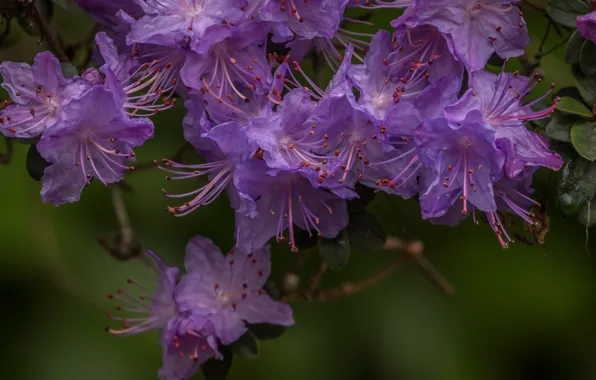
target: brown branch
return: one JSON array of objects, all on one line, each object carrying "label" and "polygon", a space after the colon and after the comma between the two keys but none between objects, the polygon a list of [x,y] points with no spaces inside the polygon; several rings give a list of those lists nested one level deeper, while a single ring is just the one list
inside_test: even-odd
[{"label": "brown branch", "polygon": [[37,43],[41,45],[44,35],[48,43],[61,62],[68,62],[69,60],[65,53],[60,44],[39,12],[33,0],[29,0],[32,12],[42,32],[42,39]]}]

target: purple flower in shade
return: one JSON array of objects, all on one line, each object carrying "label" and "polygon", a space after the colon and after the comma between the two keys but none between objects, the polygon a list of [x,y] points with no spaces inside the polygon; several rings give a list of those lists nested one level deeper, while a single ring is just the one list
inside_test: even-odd
[{"label": "purple flower in shade", "polygon": [[149,43],[168,46],[177,46],[180,40],[189,38],[198,43],[210,44],[210,35],[208,27],[223,23],[233,23],[243,17],[243,12],[240,7],[245,3],[241,0],[134,0],[146,14],[140,18],[132,26],[127,38],[128,44],[139,43]]},{"label": "purple flower in shade", "polygon": [[496,52],[500,57],[505,58],[518,56],[524,54],[524,48],[530,41],[526,25],[520,10],[516,4],[520,1],[487,0],[483,2],[476,0],[447,0],[443,1],[427,0],[417,0],[416,5],[407,9],[403,16],[391,23],[394,27],[402,23],[411,28],[421,25],[432,25],[451,40],[450,46],[455,54],[471,72],[483,69],[491,55]]},{"label": "purple flower in shade", "polygon": [[181,309],[190,312],[195,319],[200,319],[212,324],[217,337],[222,344],[231,344],[248,331],[246,323],[267,323],[286,326],[294,325],[291,308],[286,304],[273,300],[263,289],[270,272],[270,250],[268,246],[260,248],[249,254],[230,252],[225,258],[217,247],[208,239],[196,235],[189,243],[186,249],[185,266],[187,273],[177,286],[175,298]]},{"label": "purple flower in shade", "polygon": [[244,252],[250,252],[264,245],[271,237],[275,236],[277,241],[285,240],[284,231],[289,230],[288,244],[293,251],[297,251],[294,230],[296,226],[306,231],[311,235],[315,234],[329,238],[335,237],[348,223],[347,205],[345,200],[323,189],[314,188],[309,181],[298,172],[278,171],[269,169],[264,161],[255,159],[247,162],[243,169],[236,172],[234,181],[237,188],[256,202],[256,215],[241,213],[236,213],[236,235],[237,247]]},{"label": "purple flower in shade", "polygon": [[125,166],[126,160],[134,158],[133,148],[141,145],[149,138],[153,137],[153,125],[149,119],[132,119],[124,114],[109,90],[102,86],[95,86],[78,99],[72,100],[64,107],[63,114],[58,122],[43,135],[37,147],[43,158],[51,164],[43,171],[41,196],[44,202],[51,202],[57,205],[77,201],[84,186],[95,177],[106,185],[122,180],[125,171],[133,169]]},{"label": "purple flower in shade", "polygon": [[48,51],[36,54],[33,66],[23,63],[4,62],[0,64],[0,73],[4,79],[2,85],[8,92],[14,103],[9,105],[5,100],[4,109],[0,109],[0,132],[8,137],[33,138],[38,136],[57,123],[69,102],[82,96],[85,91],[91,88],[91,84],[80,77],[67,78],[63,76],[59,61]]},{"label": "purple flower in shade", "polygon": [[462,202],[461,214],[468,215],[468,202],[483,212],[492,212],[496,211],[493,189],[493,184],[503,176],[504,154],[497,148],[494,128],[485,121],[481,112],[477,110],[469,110],[464,119],[460,118],[460,108],[464,108],[469,98],[474,96],[472,90],[468,90],[458,102],[445,108],[443,117],[425,120],[415,133],[415,137],[419,159],[430,169],[427,178],[423,178],[423,189],[420,198],[423,219],[442,217],[459,198]]},{"label": "purple flower in shade", "polygon": [[422,26],[411,29],[403,26],[397,29],[393,38],[385,31],[380,31],[374,36],[368,53],[362,66],[354,66],[350,71],[350,78],[360,94],[358,104],[379,121],[383,120],[387,111],[395,104],[404,99],[415,97],[432,82],[446,75],[454,75],[461,80],[463,73],[463,65],[451,56],[447,41],[435,27]]},{"label": "purple flower in shade", "polygon": [[272,83],[271,69],[266,55],[264,43],[266,36],[266,30],[261,23],[253,23],[245,23],[238,26],[218,25],[210,27],[217,36],[209,46],[198,45],[192,48],[196,54],[189,55],[181,73],[182,79],[186,85],[195,90],[199,90],[206,94],[207,101],[227,102],[236,107],[239,102],[250,102],[248,91],[260,94],[265,94]]},{"label": "purple flower in shade", "polygon": [[122,21],[118,14],[119,11],[123,11],[135,19],[142,17],[144,13],[141,7],[133,0],[74,0],[76,4],[96,21],[104,26],[108,34],[113,37],[121,32],[122,32]]},{"label": "purple flower in shade", "polygon": [[159,61],[155,60],[150,63],[139,63],[130,56],[119,54],[113,40],[101,31],[96,36],[96,42],[105,63],[99,69],[106,75],[105,86],[113,93],[116,100],[129,116],[150,116],[156,113],[174,107],[175,99],[170,100],[176,90],[178,82],[178,73],[181,66],[175,66],[169,62],[164,65]]},{"label": "purple flower in shade", "polygon": [[213,357],[221,359],[221,355],[217,350],[217,341],[213,334],[212,324],[204,323],[197,324],[187,312],[181,312],[175,298],[175,293],[179,278],[179,272],[177,268],[168,266],[152,251],[148,250],[147,255],[155,262],[159,275],[156,289],[152,294],[142,285],[132,279],[128,279],[128,283],[136,287],[143,294],[136,296],[124,289],[118,289],[116,293],[109,293],[107,297],[117,302],[116,311],[125,312],[130,316],[115,316],[109,310],[107,314],[110,319],[122,322],[124,328],[120,329],[107,328],[108,333],[118,336],[130,336],[156,329],[160,332],[160,339],[163,351],[163,365],[159,373],[161,380],[172,380],[189,379],[198,369],[201,364]]},{"label": "purple flower in shade", "polygon": [[184,216],[200,207],[212,203],[226,189],[233,207],[240,212],[247,212],[248,207],[246,197],[238,193],[233,181],[235,173],[239,170],[243,170],[243,166],[257,150],[256,146],[250,142],[241,126],[234,122],[229,122],[218,125],[207,131],[202,129],[203,124],[185,125],[185,138],[208,160],[205,164],[187,165],[164,159],[165,167],[159,168],[175,176],[165,177],[169,180],[178,180],[208,176],[210,180],[207,184],[195,190],[185,194],[170,194],[164,190],[164,194],[170,198],[184,198],[193,197],[191,200],[178,207],[168,207],[168,211],[177,216]]},{"label": "purple flower in shade", "polygon": [[[535,207],[540,207],[541,204],[530,198],[530,194],[534,191],[531,187],[533,174],[538,169],[534,168],[528,168],[521,173],[514,179],[504,177],[493,185],[497,210],[485,213],[486,220],[494,231],[502,247],[506,248],[514,241],[506,230],[506,224],[502,219],[504,213],[517,215],[530,225],[535,225],[534,215],[531,210]],[[454,226],[461,222],[465,217],[458,206],[454,204],[444,216],[429,220],[435,224],[442,224]],[[471,206],[474,224],[480,224],[475,213],[475,207]]]},{"label": "purple flower in shade", "polygon": [[407,198],[417,194],[420,189],[418,178],[425,175],[427,168],[419,159],[417,147],[415,141],[415,132],[424,120],[442,116],[444,108],[456,102],[461,83],[459,76],[446,75],[433,82],[419,93],[415,95],[402,100],[388,111],[378,131],[373,137],[383,147],[374,156],[368,156],[367,176],[360,181],[365,185]]},{"label": "purple flower in shade", "polygon": [[[470,102],[467,107],[477,109],[483,112],[485,120],[496,130],[497,147],[505,153],[506,159],[506,173],[511,178],[515,178],[526,166],[541,166],[556,170],[560,169],[563,164],[561,157],[550,149],[546,139],[534,132],[528,130],[523,124],[527,121],[548,118],[557,106],[558,98],[554,101],[551,107],[535,112],[532,107],[548,96],[554,88],[553,84],[548,92],[531,103],[524,104],[523,99],[541,81],[540,77],[526,78],[515,73],[507,73],[503,71],[498,75],[484,71],[480,71],[471,75],[470,84],[476,96],[467,98]],[[458,119],[463,119],[466,112],[463,108]]]},{"label": "purple flower in shade", "polygon": [[596,44],[596,11],[592,12],[582,16],[578,16],[576,23],[578,32],[585,38]]},{"label": "purple flower in shade", "polygon": [[[343,17],[344,11],[347,5],[350,0],[311,0],[307,1],[299,0],[264,0],[263,4],[259,10],[259,18],[264,21],[282,24],[281,28],[287,27],[298,36],[310,39],[317,37],[323,37],[332,38],[337,32]],[[278,33],[285,36],[290,33]]]}]

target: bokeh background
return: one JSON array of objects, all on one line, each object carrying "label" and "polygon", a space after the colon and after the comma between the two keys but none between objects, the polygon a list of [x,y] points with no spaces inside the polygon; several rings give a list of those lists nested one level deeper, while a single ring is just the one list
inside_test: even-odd
[{"label": "bokeh background", "polygon": [[[277,340],[261,342],[259,359],[235,358],[230,379],[314,380],[339,379],[471,380],[564,379],[596,379],[593,279],[596,259],[596,234],[581,227],[573,218],[562,218],[554,203],[555,177],[543,172],[536,181],[536,199],[545,199],[551,223],[545,247],[518,243],[503,251],[487,224],[475,225],[469,220],[456,228],[435,226],[421,220],[416,202],[379,195],[368,209],[380,217],[389,234],[408,240],[419,239],[425,243],[425,254],[456,288],[456,296],[448,297],[439,292],[414,263],[407,263],[389,278],[358,294],[331,302],[294,302],[296,324]],[[91,380],[121,380],[154,379],[161,362],[156,333],[127,338],[114,337],[104,332],[106,325],[115,326],[103,313],[114,306],[105,294],[125,285],[128,276],[146,285],[154,281],[153,272],[140,260],[118,261],[96,243],[97,236],[113,237],[116,223],[109,192],[96,181],[85,190],[80,203],[58,207],[40,202],[40,184],[29,177],[25,168],[26,145],[16,144],[12,164],[0,167],[0,325],[3,331],[0,364],[3,379]],[[182,264],[185,243],[197,233],[211,238],[225,251],[233,246],[233,214],[224,196],[214,204],[180,219],[162,211],[168,203],[159,189],[180,190],[197,185],[165,182],[163,172],[153,169],[131,173],[127,178],[130,189],[122,192],[137,237],[144,247],[152,248],[172,264]],[[185,109],[181,106],[156,117],[156,137],[136,152],[140,163],[173,155],[183,143],[181,124]],[[330,289],[343,281],[361,279],[390,264],[399,253],[384,251],[355,251],[344,271],[327,274],[321,286]],[[14,20],[13,31],[0,45],[0,61],[31,61],[36,52],[47,48],[36,43],[39,38],[25,35]],[[94,25],[86,15],[56,8],[51,26],[62,34],[65,45],[81,41],[92,32]],[[575,84],[559,49],[541,60],[547,82],[555,81],[560,88]],[[528,49],[530,59],[536,51],[548,25],[542,12],[524,8],[534,43]],[[273,252],[274,279],[278,279],[294,255],[282,244]],[[300,274],[304,285],[308,282],[320,259],[314,255]],[[375,15],[374,24],[384,27],[398,14],[383,10]],[[554,47],[566,37],[551,33],[544,50]],[[523,234],[523,226],[518,222],[512,229]]]}]

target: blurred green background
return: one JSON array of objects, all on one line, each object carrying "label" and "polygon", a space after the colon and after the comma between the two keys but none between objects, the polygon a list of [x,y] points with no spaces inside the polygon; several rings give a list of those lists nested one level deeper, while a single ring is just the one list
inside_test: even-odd
[{"label": "blurred green background", "polygon": [[[414,263],[408,263],[388,279],[359,294],[338,300],[325,302],[298,302],[293,304],[296,323],[280,340],[262,342],[259,359],[235,358],[230,379],[314,380],[333,379],[374,379],[437,380],[596,379],[592,278],[596,251],[596,235],[586,245],[586,231],[573,219],[562,219],[553,200],[555,180],[548,173],[540,175],[536,199],[546,198],[551,224],[545,248],[518,243],[503,251],[487,224],[476,226],[469,221],[456,228],[435,226],[421,220],[416,203],[379,195],[369,209],[381,218],[389,233],[407,240],[419,239],[424,242],[426,255],[455,287],[458,294],[450,298],[438,292]],[[0,291],[2,298],[0,321],[3,328],[2,375],[5,379],[102,380],[154,379],[161,361],[156,332],[128,338],[113,337],[103,331],[107,325],[115,326],[103,313],[114,306],[106,297],[106,293],[125,286],[129,276],[146,285],[154,281],[153,272],[140,260],[120,261],[112,257],[96,243],[96,236],[113,236],[116,225],[109,192],[96,181],[84,191],[81,203],[57,207],[40,202],[40,184],[29,177],[24,167],[27,146],[17,144],[12,164],[0,167]],[[197,233],[211,238],[225,251],[233,246],[233,214],[223,197],[214,204],[180,219],[162,211],[168,203],[159,189],[182,190],[196,184],[166,182],[161,171],[153,169],[132,173],[127,177],[132,189],[123,194],[138,239],[173,264],[182,264],[185,243]],[[180,106],[156,118],[156,137],[136,153],[140,163],[171,156],[183,144],[181,122],[185,110]],[[356,252],[343,272],[330,273],[323,279],[322,288],[330,288],[344,281],[361,279],[394,261],[397,252]],[[0,61],[31,61],[35,53],[47,47],[36,45],[37,37],[25,36],[14,21],[13,33],[0,44]],[[85,15],[56,10],[51,26],[62,33],[67,44],[86,38],[94,25]],[[560,88],[574,83],[559,50],[541,60],[548,82],[555,81]],[[540,12],[525,9],[533,40],[528,56],[532,57],[546,29],[546,20]],[[274,278],[284,271],[293,254],[282,244],[274,252]],[[320,259],[314,256],[301,274],[303,284],[307,284]],[[375,24],[384,27],[396,14],[386,11],[377,13]],[[552,32],[545,48],[553,47],[563,39]],[[512,230],[524,233],[520,222]]]}]

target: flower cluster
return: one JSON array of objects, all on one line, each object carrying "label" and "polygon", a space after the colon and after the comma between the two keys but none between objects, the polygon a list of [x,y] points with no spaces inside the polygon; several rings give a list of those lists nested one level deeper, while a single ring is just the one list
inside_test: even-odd
[{"label": "flower cluster", "polygon": [[[484,69],[493,53],[505,59],[521,55],[530,38],[517,0],[133,0],[121,1],[77,0],[106,30],[96,35],[98,71],[91,68],[79,77],[63,78],[58,61],[48,53],[39,53],[33,66],[3,62],[0,71],[13,102],[0,111],[0,132],[11,138],[40,138],[37,149],[50,164],[43,174],[42,200],[56,204],[77,201],[84,186],[95,178],[108,185],[123,178],[127,161],[135,158],[132,149],[151,137],[154,130],[148,117],[172,107],[179,96],[188,110],[183,123],[185,138],[206,162],[190,165],[165,158],[156,164],[172,180],[207,178],[202,186],[186,194],[163,193],[178,203],[167,208],[174,216],[184,216],[215,201],[224,191],[236,213],[236,253],[223,258],[210,242],[195,237],[187,251],[187,274],[177,283],[177,272],[156,259],[162,275],[152,307],[139,308],[138,302],[123,296],[132,311],[149,311],[149,317],[114,334],[127,334],[155,328],[163,330],[164,360],[163,379],[187,379],[207,358],[219,358],[218,343],[231,344],[246,331],[245,322],[292,324],[290,309],[269,299],[260,288],[268,274],[269,258],[265,244],[272,238],[286,240],[292,252],[298,250],[297,230],[333,239],[348,225],[347,200],[357,198],[356,183],[405,198],[418,197],[423,218],[438,223],[455,224],[478,211],[483,213],[504,248],[511,241],[500,215],[504,212],[513,213],[532,224],[535,202],[529,197],[532,174],[540,167],[558,170],[563,162],[543,137],[525,127],[526,122],[549,117],[558,103],[535,110],[552,91],[529,103],[523,100],[542,79],[537,75],[529,78],[503,70],[497,75]],[[346,16],[354,6],[366,9],[403,9],[403,14],[391,23],[392,31],[381,30],[373,34],[353,30],[348,26],[373,27],[370,23]],[[335,72],[326,87],[310,77],[300,65],[312,50]],[[269,48],[281,45],[290,53],[278,54]]]},{"label": "flower cluster", "polygon": [[208,239],[197,236],[188,243],[184,265],[187,273],[180,278],[178,268],[167,266],[152,250],[146,253],[154,260],[159,276],[155,292],[149,296],[145,287],[132,279],[127,282],[143,294],[136,296],[124,289],[118,289],[116,293],[109,293],[107,297],[117,302],[116,310],[135,316],[128,318],[114,315],[107,311],[108,317],[124,324],[122,329],[107,329],[111,334],[123,336],[137,334],[154,329],[159,330],[163,354],[163,366],[158,375],[163,379],[189,379],[201,365],[211,358],[222,359],[222,355],[218,349],[220,343],[226,345],[234,342],[248,331],[247,323],[254,324],[267,323],[288,326],[294,323],[291,310],[288,305],[273,300],[262,288],[270,274],[269,246],[264,247],[248,255],[230,252],[224,257],[216,246]]}]

